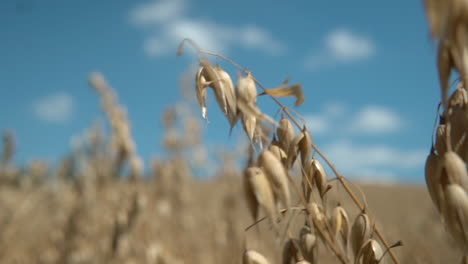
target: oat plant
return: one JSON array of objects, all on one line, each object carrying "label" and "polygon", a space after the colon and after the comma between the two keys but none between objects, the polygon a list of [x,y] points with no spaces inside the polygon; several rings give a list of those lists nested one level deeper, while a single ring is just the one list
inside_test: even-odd
[{"label": "oat plant", "polygon": [[[437,67],[440,81],[441,99],[438,109],[438,122],[437,127],[433,133],[433,141],[430,152],[426,160],[425,175],[429,193],[448,231],[455,240],[465,259],[468,254],[468,176],[467,168],[468,156],[468,99],[467,94],[468,72],[468,1],[460,0],[439,1],[435,0],[424,0],[432,38],[437,44]],[[452,72],[458,73],[458,77],[454,82],[459,84],[451,91]]]},{"label": "oat plant", "polygon": [[[267,89],[257,80],[251,72],[225,56],[201,49],[192,39],[184,39],[179,46],[178,55],[182,55],[186,44],[190,44],[196,51],[199,64],[195,77],[196,98],[201,110],[202,119],[208,120],[209,110],[206,102],[209,89],[213,93],[219,107],[232,128],[240,123],[250,142],[247,167],[244,172],[244,186],[247,205],[251,213],[253,224],[246,228],[244,232],[250,232],[252,227],[265,223],[270,227],[276,238],[276,245],[283,249],[282,263],[319,263],[318,250],[323,250],[336,258],[339,263],[383,263],[390,260],[385,257],[387,252],[394,264],[399,262],[392,248],[402,245],[400,241],[390,246],[370,215],[363,196],[360,200],[348,180],[339,172],[313,142],[311,134],[302,117],[293,109],[280,102],[279,98],[294,97],[296,108],[305,102],[301,84],[290,84],[288,79],[275,88]],[[329,190],[340,187],[337,191],[346,193],[360,212],[353,221],[348,215],[347,211],[355,208],[345,208],[339,204],[332,204],[329,200]],[[268,96],[277,104],[281,113],[280,121],[263,112],[257,103],[258,96]],[[271,263],[246,240],[243,263]],[[231,76],[221,65],[212,65],[210,57],[218,58],[232,65],[239,71],[235,85]],[[324,161],[334,174],[334,178],[327,177],[325,170],[318,157]],[[300,233],[296,234],[292,227],[293,223],[301,223]],[[337,181],[339,185],[331,185]]]}]

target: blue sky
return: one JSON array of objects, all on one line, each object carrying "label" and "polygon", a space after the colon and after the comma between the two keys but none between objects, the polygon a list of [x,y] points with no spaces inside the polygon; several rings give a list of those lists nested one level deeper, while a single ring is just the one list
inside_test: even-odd
[{"label": "blue sky", "polygon": [[[178,44],[183,37],[191,37],[205,49],[221,52],[251,70],[256,78],[268,87],[276,87],[290,74],[291,81],[302,83],[307,102],[297,109],[307,119],[315,141],[345,175],[362,177],[379,181],[422,181],[425,156],[429,149],[435,112],[439,96],[438,79],[435,66],[435,45],[430,41],[422,1],[294,1],[294,5],[284,1],[218,1],[166,0],[122,1],[2,0],[0,4],[0,106],[0,130],[11,129],[18,140],[17,163],[39,158],[54,160],[69,152],[71,138],[83,132],[97,119],[103,119],[96,93],[88,87],[87,78],[90,72],[101,71],[117,92],[121,103],[127,107],[138,152],[146,159],[161,153],[161,112],[182,99],[178,88],[181,75],[188,70],[194,59],[188,54],[182,57],[175,56]],[[233,146],[238,137],[227,137],[228,125],[211,100],[209,104],[210,126],[203,123],[205,139],[210,146]],[[264,111],[273,115],[277,109],[261,97],[260,104]],[[222,64],[235,77],[236,70],[227,64]],[[242,134],[240,127],[234,133]]]}]

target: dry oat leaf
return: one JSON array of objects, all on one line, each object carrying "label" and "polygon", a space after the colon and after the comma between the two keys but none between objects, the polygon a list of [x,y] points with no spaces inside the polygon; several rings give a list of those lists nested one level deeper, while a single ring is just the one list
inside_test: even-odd
[{"label": "dry oat leaf", "polygon": [[242,264],[269,264],[269,262],[264,256],[257,252],[253,250],[245,250],[243,256],[242,260]]},{"label": "dry oat leaf", "polygon": [[468,196],[466,190],[459,185],[455,184],[450,184],[445,187],[445,198],[447,206],[447,209],[444,214],[447,227],[451,234],[457,242],[460,247],[464,252],[468,252]]},{"label": "dry oat leaf", "polygon": [[362,258],[362,264],[378,264],[383,262],[378,262],[382,259],[384,252],[380,245],[377,241],[373,239],[368,239],[364,244],[359,251],[359,252],[356,258],[356,263],[358,263]]},{"label": "dry oat leaf", "polygon": [[426,160],[425,167],[425,178],[429,193],[437,209],[441,212],[441,204],[443,201],[444,197],[442,185],[440,181],[441,171],[439,168],[441,165],[441,160],[439,156],[432,150],[431,151]]},{"label": "dry oat leaf", "polygon": [[208,59],[202,58],[200,61],[200,66],[203,67],[203,75],[205,78],[207,84],[214,90],[215,98],[222,112],[227,116],[228,110],[226,98],[226,89],[219,75],[215,68]]},{"label": "dry oat leaf", "polygon": [[317,263],[318,253],[318,245],[316,236],[313,233],[310,227],[306,226],[303,226],[300,232],[300,240],[302,253],[305,259],[306,260],[311,263]]},{"label": "dry oat leaf", "polygon": [[232,128],[234,126],[238,119],[237,116],[237,103],[236,94],[232,80],[228,73],[222,69],[218,64],[215,68],[215,69],[225,89],[225,93],[227,106],[227,118]]},{"label": "dry oat leaf", "polygon": [[281,86],[277,88],[269,89],[267,89],[259,95],[264,95],[266,94],[275,97],[289,97],[294,96],[296,99],[295,103],[295,107],[297,107],[303,104],[305,100],[301,84],[294,84],[287,87],[283,87]]},{"label": "dry oat leaf", "polygon": [[290,194],[288,180],[287,171],[283,166],[281,162],[273,153],[268,150],[264,150],[259,156],[259,166],[262,167],[272,187],[274,196],[277,203],[280,202],[286,208],[290,208]]},{"label": "dry oat leaf", "polygon": [[294,128],[290,121],[283,114],[282,117],[277,128],[276,133],[278,137],[280,147],[285,151],[288,151],[290,145],[293,140],[295,134],[294,132]]},{"label": "dry oat leaf", "polygon": [[372,232],[371,225],[369,218],[366,213],[360,213],[356,218],[352,227],[350,239],[352,250],[355,256],[358,256],[359,251],[366,241],[370,239],[371,237]]},{"label": "dry oat leaf", "polygon": [[246,192],[246,195],[250,211],[254,221],[258,220],[259,208],[262,208],[274,226],[275,230],[278,230],[276,226],[277,213],[275,208],[274,199],[274,195],[271,186],[267,177],[262,169],[257,167],[248,167],[244,173],[244,184]]}]

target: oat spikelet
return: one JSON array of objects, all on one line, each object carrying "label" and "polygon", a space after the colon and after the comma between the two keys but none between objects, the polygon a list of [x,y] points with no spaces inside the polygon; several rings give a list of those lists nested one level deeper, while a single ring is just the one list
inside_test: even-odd
[{"label": "oat spikelet", "polygon": [[208,85],[205,77],[203,74],[204,69],[201,65],[197,70],[195,83],[196,85],[196,95],[197,101],[201,109],[202,115],[202,116],[206,121],[207,117],[207,110],[206,103],[207,89]]},{"label": "oat spikelet", "polygon": [[232,128],[234,126],[238,119],[237,116],[237,103],[236,94],[232,80],[228,73],[222,69],[218,64],[215,68],[215,70],[217,74],[220,79],[220,81],[225,89],[225,95],[227,107],[227,118]]},{"label": "oat spikelet", "polygon": [[441,88],[441,92],[442,102],[445,107],[447,106],[447,100],[450,87],[450,77],[454,62],[453,62],[450,51],[448,42],[444,41],[439,42],[437,61],[438,66],[439,78]]},{"label": "oat spikelet", "polygon": [[350,239],[352,250],[355,256],[358,256],[359,251],[366,241],[371,238],[372,231],[371,226],[371,224],[369,218],[366,213],[360,213],[356,218],[352,227],[351,231],[351,235]]},{"label": "oat spikelet", "polygon": [[274,202],[274,198],[272,190],[269,182],[263,170],[257,167],[248,167],[244,173],[244,183],[247,201],[251,214],[255,222],[258,218],[259,214],[259,209],[262,208],[270,219],[274,226],[276,223],[277,215]]},{"label": "oat spikelet", "polygon": [[302,130],[302,133],[304,136],[301,141],[300,139],[299,146],[299,151],[301,155],[301,163],[303,167],[305,167],[311,153],[311,148],[312,140],[308,130],[307,129],[305,125],[304,126]]},{"label": "oat spikelet", "polygon": [[447,210],[445,212],[445,218],[447,227],[451,234],[458,243],[461,248],[465,253],[468,252],[468,196],[466,191],[467,190],[456,184],[450,184],[445,187],[445,198],[447,206]]},{"label": "oat spikelet", "polygon": [[343,207],[339,206],[338,206],[336,207],[335,207],[332,213],[331,220],[331,225],[333,232],[334,237],[337,239],[340,234],[344,243],[344,247],[346,250],[350,231],[350,222],[347,214]]},{"label": "oat spikelet", "polygon": [[215,98],[222,112],[226,115],[228,114],[228,108],[226,98],[226,89],[215,67],[211,64],[209,60],[204,58],[200,60],[200,65],[203,69],[202,73],[205,78],[207,84],[214,90]]},{"label": "oat spikelet", "polygon": [[241,99],[242,99],[248,103],[252,103],[256,104],[257,98],[257,91],[255,83],[250,72],[245,77],[241,76],[238,77],[237,88],[237,96]]},{"label": "oat spikelet", "polygon": [[263,169],[272,187],[275,199],[277,203],[280,201],[285,208],[289,208],[290,204],[290,193],[288,185],[288,178],[287,173],[281,162],[273,153],[268,150],[264,150],[259,157],[259,164]]},{"label": "oat spikelet", "polygon": [[377,241],[373,239],[368,239],[361,248],[356,259],[356,263],[358,263],[362,258],[362,264],[376,264],[383,263],[383,261],[379,261],[382,259],[384,253],[380,245]]},{"label": "oat spikelet", "polygon": [[286,166],[287,156],[287,155],[280,146],[277,143],[271,142],[268,148],[271,153],[272,153],[282,162],[283,166]]},{"label": "oat spikelet", "polygon": [[264,256],[257,252],[253,250],[245,250],[243,256],[242,260],[242,264],[269,264],[269,262]]},{"label": "oat spikelet", "polygon": [[426,182],[430,196],[440,213],[441,211],[441,204],[443,201],[444,197],[442,186],[440,183],[440,172],[441,160],[439,156],[432,149],[431,152],[428,156],[426,160],[425,167],[425,176]]},{"label": "oat spikelet", "polygon": [[283,247],[282,259],[282,263],[285,264],[294,264],[303,260],[304,260],[304,258],[300,250],[300,241],[297,239],[292,238],[287,240]]},{"label": "oat spikelet", "polygon": [[328,188],[327,177],[325,170],[321,164],[317,159],[313,159],[312,161],[311,159],[311,164],[310,168],[311,174],[313,171],[313,181],[318,189],[319,193],[321,197],[324,195]]},{"label": "oat spikelet", "polygon": [[318,253],[318,248],[317,239],[315,235],[313,233],[310,227],[306,226],[301,227],[300,236],[300,240],[302,253],[305,259],[306,260],[311,263],[317,263]]},{"label": "oat spikelet", "polygon": [[290,121],[283,114],[282,117],[279,123],[276,133],[278,137],[279,142],[279,146],[285,151],[288,151],[290,145],[294,138],[295,133],[294,132],[294,128]]}]

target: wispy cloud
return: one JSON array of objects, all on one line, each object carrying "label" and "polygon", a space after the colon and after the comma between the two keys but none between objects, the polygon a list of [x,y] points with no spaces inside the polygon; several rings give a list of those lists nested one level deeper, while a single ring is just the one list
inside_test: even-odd
[{"label": "wispy cloud", "polygon": [[316,70],[320,68],[330,67],[347,63],[353,63],[367,59],[373,56],[376,50],[375,45],[371,39],[359,34],[346,29],[338,29],[330,32],[324,39],[324,45],[321,50],[312,52],[306,59],[305,64],[306,68],[310,70]]},{"label": "wispy cloud", "polygon": [[339,120],[346,114],[347,108],[344,104],[335,102],[333,103],[327,103],[321,108],[319,113],[309,114],[305,115],[304,118],[310,131],[315,135],[320,134],[318,135],[324,134],[330,131],[336,124],[340,122]]},{"label": "wispy cloud", "polygon": [[[349,136],[357,134],[376,135],[395,133],[401,131],[404,127],[404,120],[398,113],[391,109],[383,106],[375,105],[369,105],[363,106],[356,111],[341,103],[327,103],[322,107],[318,113],[311,113],[304,116],[309,128],[313,134],[325,134],[332,131],[344,133]],[[333,136],[337,136],[336,132]]]},{"label": "wispy cloud", "polygon": [[33,111],[37,118],[47,122],[54,123],[63,123],[69,120],[73,114],[74,106],[74,102],[72,96],[64,92],[60,92],[55,94],[50,95],[40,98],[35,102],[33,104]]},{"label": "wispy cloud", "polygon": [[399,149],[391,146],[383,145],[358,144],[349,140],[339,140],[324,146],[324,152],[336,165],[344,174],[356,178],[365,177],[384,177],[388,178],[397,177],[397,172],[402,171],[420,168],[424,163],[427,153],[427,149],[415,150]]},{"label": "wispy cloud", "polygon": [[358,112],[351,126],[351,130],[355,132],[361,132],[369,134],[375,134],[390,133],[398,131],[402,126],[402,118],[392,110],[381,106],[366,106]]},{"label": "wispy cloud", "polygon": [[278,40],[266,29],[253,25],[248,24],[237,27],[223,25],[208,19],[201,19],[193,18],[187,15],[188,2],[184,0],[162,0],[158,1],[152,1],[136,7],[130,13],[130,21],[134,24],[141,27],[150,29],[150,32],[144,44],[144,49],[147,54],[151,56],[161,56],[174,54],[181,40],[185,38],[191,38],[196,42],[204,49],[216,52],[221,52],[225,54],[236,47],[240,47],[253,50],[259,50],[271,55],[280,55],[285,52],[286,47],[282,42]]}]

